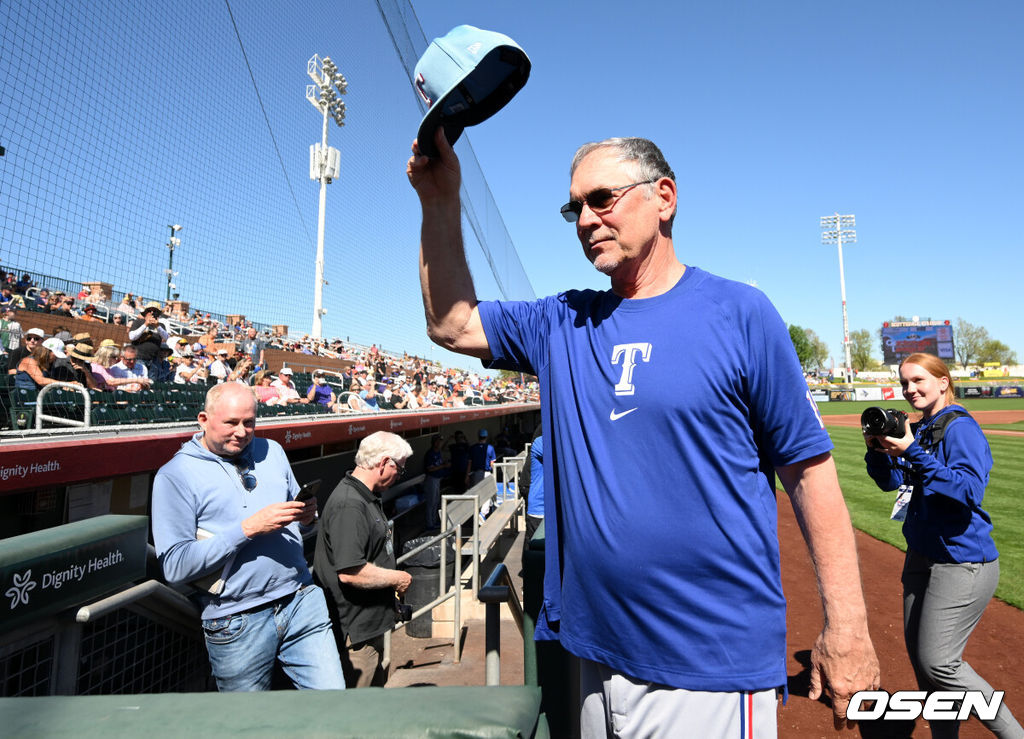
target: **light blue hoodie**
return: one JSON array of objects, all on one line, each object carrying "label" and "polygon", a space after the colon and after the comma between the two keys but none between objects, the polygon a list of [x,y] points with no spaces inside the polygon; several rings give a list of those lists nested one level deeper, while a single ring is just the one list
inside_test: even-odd
[{"label": "light blue hoodie", "polygon": [[[153,489],[152,520],[154,542],[165,577],[172,583],[189,581],[211,573],[219,573],[234,555],[223,591],[219,596],[204,596],[203,619],[220,618],[283,597],[312,581],[304,556],[299,523],[294,523],[276,532],[249,539],[242,533],[241,522],[268,505],[292,500],[299,489],[283,449],[277,442],[255,437],[239,458],[257,481],[255,489],[246,492],[237,468],[232,462],[211,452],[201,443],[201,432],[193,436],[157,473]],[[196,532],[201,528],[213,535],[197,541]]]}]

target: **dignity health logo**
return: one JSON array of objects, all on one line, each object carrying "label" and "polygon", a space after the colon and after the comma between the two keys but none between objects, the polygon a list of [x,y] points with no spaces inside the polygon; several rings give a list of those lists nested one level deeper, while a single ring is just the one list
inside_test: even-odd
[{"label": "dignity health logo", "polygon": [[13,609],[19,605],[28,605],[29,601],[28,593],[37,586],[36,582],[31,578],[32,573],[31,568],[20,575],[15,574],[12,580],[13,584],[4,594],[11,599],[10,609]]},{"label": "dignity health logo", "polygon": [[32,578],[32,568],[12,577],[12,585],[3,593],[11,599],[10,607],[11,611],[19,605],[29,605],[29,592],[39,586],[41,591],[52,590],[60,590],[65,584],[82,582],[86,577],[109,567],[122,563],[126,558],[119,549],[112,549],[104,556],[93,556],[83,564],[74,563],[62,569],[55,569],[43,573],[39,583]]}]

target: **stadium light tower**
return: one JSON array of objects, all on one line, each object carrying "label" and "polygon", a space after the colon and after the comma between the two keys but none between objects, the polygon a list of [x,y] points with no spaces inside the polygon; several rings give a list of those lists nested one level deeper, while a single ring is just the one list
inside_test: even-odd
[{"label": "stadium light tower", "polygon": [[166,301],[170,301],[171,297],[171,290],[176,287],[172,282],[173,277],[176,273],[173,272],[173,255],[176,248],[180,246],[181,240],[174,235],[183,228],[181,225],[169,225],[170,233],[170,237],[167,246],[169,250],[169,264],[166,271],[167,277],[167,286]]},{"label": "stadium light tower", "polygon": [[314,83],[306,86],[306,99],[323,115],[322,142],[310,146],[310,179],[320,182],[317,249],[314,297],[314,314],[311,334],[314,339],[322,339],[322,317],[326,312],[322,305],[322,293],[324,282],[324,243],[326,196],[326,187],[339,173],[340,153],[337,149],[328,147],[328,120],[332,118],[337,126],[343,126],[347,107],[339,96],[347,92],[347,81],[329,57],[320,58],[316,53],[307,63],[307,73]]},{"label": "stadium light tower", "polygon": [[841,215],[835,212],[832,216],[821,217],[819,226],[823,229],[822,238],[822,243],[826,245],[838,245],[838,250],[843,322],[843,342],[845,353],[845,362],[844,375],[847,383],[852,385],[853,377],[847,309],[842,247],[844,243],[856,243],[855,215]]}]

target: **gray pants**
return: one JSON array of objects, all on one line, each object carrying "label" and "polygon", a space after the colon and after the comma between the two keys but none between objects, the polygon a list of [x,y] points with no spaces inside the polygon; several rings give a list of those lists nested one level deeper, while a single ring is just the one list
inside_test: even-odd
[{"label": "gray pants", "polygon": [[775,739],[777,735],[777,690],[773,689],[751,692],[715,692],[693,691],[645,682],[625,675],[606,666],[580,658],[580,735],[583,739],[614,738],[629,739],[674,739],[697,736],[712,739],[720,737],[752,737],[756,739]]},{"label": "gray pants", "polygon": [[[981,690],[989,699],[994,689],[961,658],[968,639],[981,617],[996,588],[999,578],[999,560],[985,563],[939,563],[908,549],[902,577],[904,592],[904,634],[909,657],[916,674],[919,688],[923,690]],[[1004,703],[1000,708],[995,719],[982,722],[999,737],[1024,737],[1024,731]],[[958,721],[931,721],[932,737],[958,737]]]}]

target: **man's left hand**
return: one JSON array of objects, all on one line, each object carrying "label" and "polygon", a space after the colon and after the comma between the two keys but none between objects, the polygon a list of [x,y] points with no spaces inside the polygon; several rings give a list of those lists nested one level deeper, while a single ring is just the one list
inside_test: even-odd
[{"label": "man's left hand", "polygon": [[826,627],[818,637],[812,650],[809,699],[816,700],[824,693],[831,697],[835,729],[851,728],[855,723],[845,718],[851,697],[860,690],[873,690],[878,688],[880,683],[880,668],[869,636],[866,630],[861,635],[852,631],[840,633]]}]

